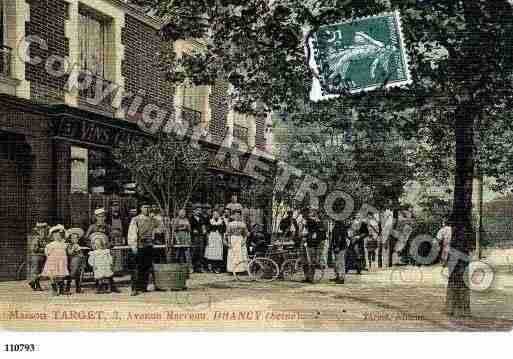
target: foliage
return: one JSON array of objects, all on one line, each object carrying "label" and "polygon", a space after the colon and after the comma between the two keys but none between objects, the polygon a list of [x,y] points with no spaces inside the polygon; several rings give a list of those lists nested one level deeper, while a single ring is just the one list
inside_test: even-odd
[{"label": "foliage", "polygon": [[[214,79],[224,79],[232,84],[242,108],[261,102],[271,109],[292,108],[307,96],[310,79],[310,73],[305,63],[302,45],[303,30],[309,27],[315,31],[321,25],[343,21],[396,9],[401,12],[406,44],[411,62],[412,84],[404,88],[384,89],[352,96],[346,96],[327,102],[362,111],[371,108],[388,115],[381,117],[381,126],[387,132],[393,129],[409,140],[421,136],[432,154],[449,154],[444,149],[453,148],[455,159],[454,193],[455,231],[454,248],[469,254],[471,239],[466,229],[471,220],[472,181],[476,156],[483,171],[492,169],[491,160],[498,159],[504,161],[493,174],[502,177],[512,176],[509,165],[511,158],[508,146],[497,148],[504,152],[498,156],[484,157],[494,153],[478,151],[487,146],[480,143],[498,136],[482,136],[482,131],[493,121],[499,126],[498,135],[507,123],[496,120],[498,113],[510,111],[513,106],[513,42],[510,37],[513,32],[513,9],[509,0],[447,0],[429,1],[407,0],[274,0],[194,0],[140,0],[145,4],[154,7],[159,15],[170,20],[162,34],[171,39],[196,37],[206,39],[206,51],[196,56],[187,56],[173,68],[170,78],[192,78],[194,83],[212,83]],[[470,311],[470,294],[462,282],[466,264],[459,263],[451,274],[448,287],[448,309],[451,314],[468,315]],[[404,114],[407,109],[437,108],[453,109],[454,116],[442,123],[426,118]],[[437,165],[436,155],[432,155]]]},{"label": "foliage", "polygon": [[140,194],[149,198],[157,203],[167,216],[176,216],[179,209],[186,206],[198,184],[205,175],[208,161],[208,156],[205,151],[194,147],[185,139],[179,139],[168,134],[160,133],[156,138],[142,142],[131,143],[120,146],[113,151],[114,158],[122,167],[128,171],[137,184],[137,189]]}]

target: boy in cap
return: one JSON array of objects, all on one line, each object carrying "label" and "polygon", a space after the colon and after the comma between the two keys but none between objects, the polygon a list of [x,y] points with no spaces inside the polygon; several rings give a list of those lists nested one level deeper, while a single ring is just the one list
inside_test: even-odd
[{"label": "boy in cap", "polygon": [[[106,234],[107,238],[107,242],[106,244],[107,248],[110,248],[111,230],[111,226],[107,224],[106,219],[106,212],[104,208],[99,208],[94,211],[95,223],[91,224],[88,229],[85,235],[85,239],[91,240],[90,237],[92,233],[99,232]],[[91,248],[95,250],[93,241],[91,241]]]},{"label": "boy in cap", "polygon": [[75,280],[76,289],[76,293],[81,293],[81,275],[84,267],[85,261],[85,257],[82,251],[80,242],[84,235],[84,231],[80,228],[70,228],[66,233],[66,238],[68,242],[67,252],[68,256],[68,262],[70,275],[69,276],[66,285],[66,292],[70,293],[70,289],[72,280]]},{"label": "boy in cap", "polygon": [[40,284],[40,274],[43,268],[46,259],[45,254],[45,249],[46,245],[50,242],[49,237],[48,231],[49,227],[47,223],[37,223],[34,229],[33,241],[32,246],[30,261],[31,261],[30,270],[30,279],[29,284],[33,291],[42,291]]}]

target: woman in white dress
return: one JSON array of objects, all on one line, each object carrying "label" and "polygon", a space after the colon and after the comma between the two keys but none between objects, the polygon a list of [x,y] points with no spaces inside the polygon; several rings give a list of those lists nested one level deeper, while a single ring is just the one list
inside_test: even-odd
[{"label": "woman in white dress", "polygon": [[226,226],[224,221],[219,215],[218,211],[213,211],[213,217],[210,219],[208,229],[208,244],[205,250],[205,258],[209,261],[208,266],[210,271],[214,271],[216,273],[220,273],[222,268],[223,262],[223,237],[226,231]]},{"label": "woman in white dress", "polygon": [[247,267],[248,256],[246,242],[248,234],[248,231],[245,223],[241,221],[241,211],[236,209],[233,213],[234,220],[228,224],[227,232],[228,248],[229,246],[227,261],[227,272],[246,272],[248,268]]}]

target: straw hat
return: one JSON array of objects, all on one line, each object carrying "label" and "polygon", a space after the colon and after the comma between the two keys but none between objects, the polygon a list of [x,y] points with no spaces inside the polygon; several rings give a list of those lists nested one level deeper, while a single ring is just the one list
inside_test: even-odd
[{"label": "straw hat", "polygon": [[94,215],[97,216],[102,214],[106,214],[104,213],[106,212],[104,208],[99,208],[94,211]]},{"label": "straw hat", "polygon": [[72,234],[74,234],[78,235],[79,238],[82,238],[84,235],[84,230],[83,230],[80,228],[72,228],[66,231],[66,238],[70,238]]},{"label": "straw hat", "polygon": [[49,229],[49,233],[50,235],[55,232],[65,232],[65,227],[63,225],[59,224],[59,225],[54,226]]}]

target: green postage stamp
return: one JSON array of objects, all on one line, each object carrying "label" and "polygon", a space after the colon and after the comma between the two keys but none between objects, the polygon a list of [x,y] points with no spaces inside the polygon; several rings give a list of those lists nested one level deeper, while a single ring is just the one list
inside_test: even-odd
[{"label": "green postage stamp", "polygon": [[314,75],[314,80],[310,96],[312,101],[327,99],[349,93],[353,94],[363,91],[368,91],[381,87],[401,86],[411,82],[407,54],[404,44],[399,11],[373,16],[337,24],[322,26],[319,30],[307,37],[307,53],[309,65]]}]

